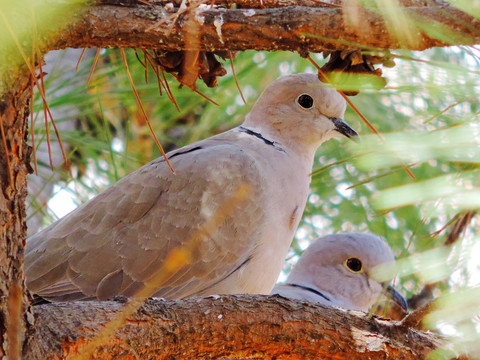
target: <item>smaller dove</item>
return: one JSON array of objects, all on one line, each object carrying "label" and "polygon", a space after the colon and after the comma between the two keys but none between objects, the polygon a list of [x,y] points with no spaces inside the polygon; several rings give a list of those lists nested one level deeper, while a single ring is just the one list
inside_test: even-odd
[{"label": "smaller dove", "polygon": [[371,271],[374,267],[385,263],[394,262],[394,256],[388,244],[378,237],[371,234],[361,233],[345,233],[329,235],[318,239],[307,248],[291,271],[285,283],[276,285],[271,294],[278,294],[284,297],[320,303],[327,306],[332,306],[367,312],[379,299],[382,293],[388,297],[405,311],[407,310],[407,302],[399,292],[390,285],[379,283],[370,277]]}]

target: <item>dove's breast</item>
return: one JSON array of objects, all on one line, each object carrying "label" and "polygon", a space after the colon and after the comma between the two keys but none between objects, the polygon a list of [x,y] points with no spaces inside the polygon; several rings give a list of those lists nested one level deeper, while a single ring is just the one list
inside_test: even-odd
[{"label": "dove's breast", "polygon": [[219,283],[215,289],[216,293],[242,293],[269,294],[276,282],[283,265],[284,260],[302,216],[310,190],[310,175],[313,159],[301,158],[287,150],[281,148],[281,143],[276,146],[265,146],[262,152],[257,152],[250,154],[255,160],[256,166],[261,169],[262,177],[257,190],[258,201],[262,202],[263,220],[258,230],[259,236],[254,250],[244,264],[223,283]]}]

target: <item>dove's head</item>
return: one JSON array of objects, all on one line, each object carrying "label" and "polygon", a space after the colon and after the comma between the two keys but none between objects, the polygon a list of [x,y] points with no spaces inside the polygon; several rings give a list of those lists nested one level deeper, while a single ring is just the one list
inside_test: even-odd
[{"label": "dove's head", "polygon": [[246,118],[244,125],[282,144],[305,147],[309,146],[315,150],[321,143],[333,137],[342,136],[353,137],[358,135],[343,119],[346,107],[346,103],[343,97],[334,89],[319,81],[317,75],[305,73],[285,76],[281,77],[268,86],[261,95]]},{"label": "dove's head", "polygon": [[388,297],[399,306],[406,311],[406,300],[390,285],[386,287],[372,278],[370,272],[377,265],[394,262],[394,256],[389,246],[381,239],[373,235],[364,233],[344,233],[325,236],[317,240],[308,247],[292,270],[286,282],[290,284],[295,284],[314,289],[329,298],[333,305],[353,310],[367,311],[371,306],[377,302],[382,293]]}]

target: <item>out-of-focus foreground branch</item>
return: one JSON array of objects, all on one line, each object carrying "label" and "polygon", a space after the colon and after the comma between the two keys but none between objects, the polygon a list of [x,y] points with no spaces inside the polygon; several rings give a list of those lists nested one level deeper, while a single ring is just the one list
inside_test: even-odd
[{"label": "out-of-focus foreground branch", "polygon": [[357,359],[382,359],[386,358],[421,359],[441,344],[441,339],[434,334],[408,328],[400,322],[390,321],[357,312],[347,312],[278,297],[240,295],[236,296],[219,296],[175,301],[149,300],[135,313],[127,318],[120,328],[108,336],[98,338],[101,329],[120,314],[124,305],[122,301],[95,302],[83,302],[43,305],[34,308],[36,324],[25,345],[24,359],[74,358],[78,354],[84,358],[107,359],[120,358],[191,359],[230,358],[295,359],[336,359],[340,358]]},{"label": "out-of-focus foreground branch", "polygon": [[[284,7],[259,9],[255,8],[232,9],[221,7],[211,7],[208,2],[198,5],[201,1],[186,8],[179,8],[156,1],[151,5],[118,0],[109,0],[90,7],[60,38],[48,45],[48,50],[70,47],[119,47],[154,48],[172,51],[185,50],[205,50],[209,51],[230,50],[280,50],[320,52],[326,50],[338,50],[354,48],[375,49],[403,49],[421,50],[435,46],[468,45],[480,42],[480,21],[460,10],[448,4],[434,5],[398,7],[401,24],[391,24],[388,14],[378,9],[366,9],[359,6],[351,6],[348,1],[343,7],[324,6],[320,7]],[[227,1],[230,5],[236,1]]]}]

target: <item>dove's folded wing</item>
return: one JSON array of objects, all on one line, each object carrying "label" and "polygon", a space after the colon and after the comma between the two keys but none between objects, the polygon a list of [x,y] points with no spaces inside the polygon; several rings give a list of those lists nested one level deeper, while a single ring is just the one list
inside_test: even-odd
[{"label": "dove's folded wing", "polygon": [[[172,174],[162,158],[153,161],[120,181],[52,226],[30,238],[27,245],[26,268],[29,290],[47,299],[62,300],[97,298],[104,299],[120,294],[132,296],[144,287],[145,283],[161,272],[166,258],[174,250],[183,249],[193,256],[184,258],[185,265],[166,279],[164,285],[153,295],[171,298],[179,298],[200,293],[222,281],[247,262],[254,251],[261,227],[263,214],[261,180],[255,161],[237,145],[208,139],[168,154],[177,175]],[[247,186],[252,192],[244,199],[238,199],[226,213],[222,214],[222,206],[232,199],[241,186]],[[208,233],[201,229],[215,216],[219,226]],[[245,238],[251,241],[240,241]]]}]

